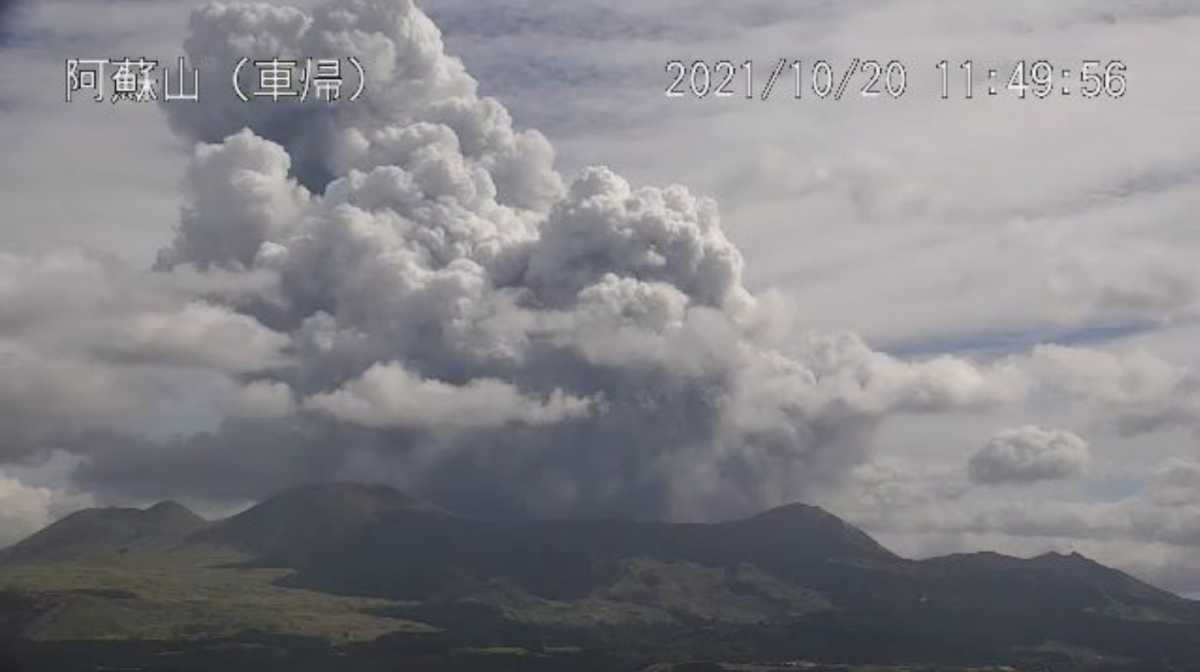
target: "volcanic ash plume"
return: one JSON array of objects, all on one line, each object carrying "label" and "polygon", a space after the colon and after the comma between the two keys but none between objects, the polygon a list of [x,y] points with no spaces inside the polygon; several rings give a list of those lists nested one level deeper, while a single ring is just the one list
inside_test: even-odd
[{"label": "volcanic ash plume", "polygon": [[159,270],[270,274],[277,291],[223,304],[287,337],[288,362],[266,365],[250,377],[275,412],[253,420],[227,421],[219,438],[224,445],[260,446],[245,434],[283,433],[314,445],[273,453],[279,461],[319,458],[324,476],[381,477],[464,510],[722,517],[800,497],[813,483],[836,478],[865,457],[873,426],[888,413],[972,409],[1010,398],[1020,385],[1007,371],[949,358],[913,364],[873,351],[855,336],[816,337],[795,331],[779,301],[754,296],[743,284],[743,257],[722,231],[717,205],[681,186],[636,187],[604,167],[588,168],[568,183],[553,169],[554,149],[537,130],[517,131],[501,103],[481,95],[459,59],[446,55],[438,28],[409,1],[349,0],[307,14],[298,9],[266,5],[212,5],[194,12],[185,50],[202,72],[204,91],[228,89],[228,69],[239,57],[357,57],[367,72],[366,90],[357,102],[250,103],[214,95],[199,106],[165,105],[173,129],[198,142],[188,171],[186,204],[176,238],[159,256]]}]

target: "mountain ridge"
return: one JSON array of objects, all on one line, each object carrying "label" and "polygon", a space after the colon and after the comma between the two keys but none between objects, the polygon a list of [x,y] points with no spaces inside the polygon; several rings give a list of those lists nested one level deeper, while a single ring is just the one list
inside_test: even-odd
[{"label": "mountain ridge", "polygon": [[182,541],[210,524],[207,520],[177,502],[165,500],[145,508],[125,507],[98,507],[83,509],[73,512],[14,544],[0,550],[0,561],[11,562],[65,561],[102,553],[123,553],[133,549],[163,548]]},{"label": "mountain ridge", "polygon": [[741,646],[791,653],[827,647],[831,655],[854,655],[865,637],[889,643],[870,649],[908,660],[990,660],[1052,643],[1137,660],[1168,650],[1176,660],[1200,659],[1200,605],[1073,552],[1021,558],[988,551],[913,560],[896,555],[860,529],[818,506],[793,503],[735,520],[712,523],[581,520],[484,521],[457,516],[382,485],[328,482],[287,489],[236,515],[210,523],[169,500],[144,509],[112,508],[77,511],[19,543],[0,559],[0,579],[8,568],[34,567],[33,576],[76,571],[81,562],[127,563],[135,577],[115,591],[105,584],[85,585],[91,610],[103,596],[137,595],[137,573],[156,564],[155,553],[167,549],[170,562],[200,562],[199,575],[269,572],[277,588],[339,599],[391,600],[398,605],[388,616],[487,638],[498,632],[558,633],[561,637],[630,637],[657,646],[655,636],[707,648],[704,633],[716,628]]},{"label": "mountain ridge", "polygon": [[[0,562],[32,545],[42,547],[65,538],[56,528],[69,527],[74,534],[94,523],[104,526],[122,522],[136,523],[139,529],[128,532],[145,534],[162,533],[176,541],[226,543],[244,550],[269,555],[293,543],[277,539],[280,533],[299,533],[307,537],[334,533],[333,526],[344,526],[336,534],[340,539],[355,527],[367,528],[387,521],[397,514],[411,514],[491,529],[542,529],[577,525],[595,529],[630,526],[656,531],[667,528],[719,530],[727,534],[743,529],[770,536],[788,532],[788,526],[809,526],[832,538],[841,537],[849,546],[866,554],[911,563],[945,565],[957,562],[1013,563],[1052,566],[1072,565],[1115,572],[1140,583],[1137,579],[1077,552],[1061,553],[1052,551],[1025,558],[987,550],[946,554],[917,560],[905,558],[892,552],[864,531],[821,506],[798,501],[780,505],[743,517],[714,522],[627,521],[619,519],[535,519],[503,522],[463,518],[385,484],[342,481],[306,483],[281,490],[241,512],[221,519],[208,520],[174,500],[163,500],[143,508],[114,506],[84,508],[73,512],[0,551]],[[276,526],[275,534],[264,534],[263,525]],[[125,533],[124,529],[95,531],[100,536],[106,532]]]}]

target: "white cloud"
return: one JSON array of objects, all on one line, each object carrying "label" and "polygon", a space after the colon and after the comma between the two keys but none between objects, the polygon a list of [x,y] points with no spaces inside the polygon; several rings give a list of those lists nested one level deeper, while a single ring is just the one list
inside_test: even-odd
[{"label": "white cloud", "polygon": [[509,384],[495,379],[474,379],[460,387],[438,380],[421,379],[396,363],[374,365],[359,378],[332,392],[314,395],[304,402],[307,408],[327,413],[336,418],[370,427],[420,428],[435,431],[473,431],[499,429],[512,424],[537,426],[554,424],[588,416],[596,405],[592,400],[576,398],[556,390],[544,399],[531,399]]},{"label": "white cloud", "polygon": [[1052,393],[1065,394],[1088,405],[1116,426],[1119,431],[1128,435],[1151,432],[1170,427],[1180,427],[1194,430],[1200,427],[1200,378],[1191,366],[1170,362],[1147,351],[1111,352],[1093,349],[1055,346],[1044,346],[1033,349],[1028,365],[1041,384]]},{"label": "white cloud", "polygon": [[285,365],[287,361],[283,353],[288,344],[286,336],[270,330],[252,318],[238,314],[226,307],[204,303],[192,302],[171,312],[145,313],[131,316],[112,343],[102,349],[105,354],[134,361],[146,361],[207,368],[218,371],[251,372]]},{"label": "white cloud", "polygon": [[[216,275],[203,281],[185,275],[160,283],[157,275],[133,270],[118,260],[73,250],[37,256],[0,255],[0,401],[0,419],[5,427],[0,453],[19,456],[54,446],[54,437],[97,429],[140,432],[163,426],[163,418],[198,417],[206,412],[197,406],[221,397],[236,375],[285,365],[289,339],[227,305],[217,305],[204,298],[235,303],[246,298],[238,285],[258,285],[251,276],[246,284]],[[204,421],[199,420],[164,430],[174,434]]]},{"label": "white cloud", "polygon": [[1009,483],[1023,483],[1070,478],[1082,474],[1087,468],[1091,458],[1087,442],[1075,433],[1059,430],[1049,430],[1034,426],[1024,426],[1000,431],[969,458],[967,465],[968,476],[976,483],[990,485]]},{"label": "white cloud", "polygon": [[0,470],[0,549],[20,540],[51,523],[66,512],[92,505],[91,499],[87,495],[72,493],[41,486],[30,486]]}]

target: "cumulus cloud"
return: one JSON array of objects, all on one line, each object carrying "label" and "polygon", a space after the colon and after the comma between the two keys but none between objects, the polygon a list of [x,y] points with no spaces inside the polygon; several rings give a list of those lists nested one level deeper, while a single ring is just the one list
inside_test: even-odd
[{"label": "cumulus cloud", "polygon": [[970,457],[967,467],[970,480],[980,484],[1025,483],[1063,479],[1079,475],[1085,471],[1090,461],[1088,442],[1076,434],[1061,430],[1049,430],[1034,426],[1024,426],[1000,431]]}]

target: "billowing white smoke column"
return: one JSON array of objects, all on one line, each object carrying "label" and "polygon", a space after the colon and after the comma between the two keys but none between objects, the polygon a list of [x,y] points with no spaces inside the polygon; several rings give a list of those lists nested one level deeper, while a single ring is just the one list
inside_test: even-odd
[{"label": "billowing white smoke column", "polygon": [[[159,267],[278,274],[280,297],[230,306],[288,335],[293,364],[268,369],[259,391],[292,390],[294,414],[262,421],[319,427],[323,451],[343,476],[388,473],[402,485],[470,510],[485,501],[542,513],[602,512],[699,517],[729,515],[803,496],[807,485],[837,476],[862,459],[874,423],[888,413],[970,409],[1012,397],[1020,383],[1005,372],[950,358],[910,364],[873,351],[857,338],[789,335],[777,304],[754,297],[742,283],[743,258],[722,232],[716,204],[681,187],[635,188],[606,168],[589,168],[567,185],[553,167],[554,151],[541,133],[514,130],[508,112],[494,99],[481,98],[460,60],[446,55],[437,27],[408,0],[349,0],[315,12],[264,5],[213,5],[195,12],[185,50],[205,75],[204,91],[228,89],[227,75],[236,58],[357,56],[367,68],[367,92],[356,103],[251,103],[210,93],[202,106],[167,105],[173,128],[200,142],[190,172],[188,201],[175,242],[160,254]],[[238,441],[232,424],[223,440]]]}]

